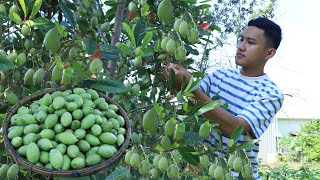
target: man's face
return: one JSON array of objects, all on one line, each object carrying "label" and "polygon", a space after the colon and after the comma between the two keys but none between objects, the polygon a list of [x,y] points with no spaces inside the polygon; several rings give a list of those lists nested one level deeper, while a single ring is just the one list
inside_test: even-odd
[{"label": "man's face", "polygon": [[264,34],[264,30],[258,28],[253,26],[249,26],[243,33],[240,39],[240,43],[238,44],[236,57],[235,60],[236,64],[243,67],[244,68],[256,68],[263,67],[266,62],[265,56],[266,57],[268,48],[266,48],[266,40]]}]

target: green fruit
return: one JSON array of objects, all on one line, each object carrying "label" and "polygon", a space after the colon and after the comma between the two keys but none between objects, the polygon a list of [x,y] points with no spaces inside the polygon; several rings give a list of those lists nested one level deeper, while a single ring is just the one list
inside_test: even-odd
[{"label": "green fruit", "polygon": [[205,168],[207,168],[209,165],[209,161],[210,163],[209,158],[207,155],[203,155],[201,156],[200,157],[200,164]]},{"label": "green fruit", "polygon": [[48,115],[44,122],[46,128],[51,129],[57,124],[59,117],[55,114],[52,114]]},{"label": "green fruit", "polygon": [[165,125],[164,131],[166,136],[170,136],[173,135],[173,134],[175,130],[175,126],[174,119],[171,119],[167,121]]},{"label": "green fruit", "polygon": [[70,158],[74,158],[79,156],[80,150],[78,147],[79,146],[73,145],[69,145],[67,148],[67,154]]},{"label": "green fruit", "polygon": [[163,136],[160,143],[163,148],[167,150],[173,149],[172,148],[171,141],[170,140],[167,136]]},{"label": "green fruit", "polygon": [[233,164],[234,160],[236,157],[237,156],[233,154],[231,155],[230,156],[228,159],[227,163],[230,168],[233,168]]},{"label": "green fruit", "polygon": [[242,171],[241,172],[243,177],[246,178],[251,178],[253,173],[252,171],[252,167],[251,167],[250,163],[248,163],[244,165]]},{"label": "green fruit", "polygon": [[91,96],[92,100],[98,99],[99,98],[99,94],[97,93],[98,92],[92,89],[87,89],[87,94],[88,92]]},{"label": "green fruit", "polygon": [[101,25],[101,30],[104,32],[108,32],[110,28],[110,23],[108,22],[106,22]]},{"label": "green fruit", "polygon": [[107,145],[103,145],[98,148],[97,152],[101,157],[105,158],[109,158],[113,156],[115,152],[112,147],[113,146]]},{"label": "green fruit", "polygon": [[11,62],[14,63],[16,60],[18,55],[17,55],[16,51],[11,52],[10,54],[8,54],[6,58]]},{"label": "green fruit", "polygon": [[139,172],[144,175],[148,174],[149,170],[149,163],[146,159],[142,161],[141,162],[139,166]]},{"label": "green fruit", "polygon": [[166,45],[170,39],[169,37],[164,37],[161,42],[161,48],[166,51],[167,49],[166,50]]},{"label": "green fruit", "polygon": [[9,130],[8,136],[9,140],[11,140],[16,137],[19,137],[23,135],[23,131],[24,127],[22,126],[14,126],[10,129]]},{"label": "green fruit", "polygon": [[225,174],[225,180],[234,180],[232,173],[233,172],[229,172]]},{"label": "green fruit", "polygon": [[[17,151],[19,154],[20,155],[24,157],[26,157],[26,153],[27,147],[29,145],[24,145],[20,147]],[[0,174],[1,174],[1,173],[0,172]]]},{"label": "green fruit", "polygon": [[15,4],[13,5],[9,8],[9,14],[15,13],[18,14],[18,8]]},{"label": "green fruit", "polygon": [[113,134],[109,132],[105,132],[103,133],[99,136],[99,140],[104,143],[107,144],[114,145],[117,141],[118,140],[116,136]]},{"label": "green fruit", "polygon": [[205,138],[207,138],[209,136],[210,132],[211,125],[210,125],[209,121],[207,121],[201,125],[199,131],[199,136],[201,136]]},{"label": "green fruit", "polygon": [[81,152],[88,152],[91,148],[90,144],[86,141],[85,140],[81,140],[76,143],[76,144],[79,148]]},{"label": "green fruit", "polygon": [[157,114],[157,113],[154,108],[153,108],[149,110],[144,114],[143,119],[143,127],[144,131],[149,132],[151,134],[155,134],[157,132],[159,125],[159,118]]},{"label": "green fruit", "polygon": [[82,140],[85,136],[86,134],[86,130],[82,129],[76,129],[74,133],[75,136],[78,140]]},{"label": "green fruit", "polygon": [[124,135],[120,134],[118,134],[117,137],[117,145],[120,146],[124,143],[125,140]]},{"label": "green fruit", "polygon": [[174,164],[170,164],[172,165],[169,165],[167,172],[167,174],[169,178],[176,178],[178,175],[178,167]]},{"label": "green fruit", "polygon": [[182,21],[182,19],[176,19],[176,20],[174,24],[174,30],[177,32],[179,32],[179,28]]},{"label": "green fruit", "polygon": [[65,154],[67,150],[67,146],[64,144],[61,143],[57,145],[56,148],[56,149],[60,151],[63,156]]},{"label": "green fruit", "polygon": [[192,43],[195,43],[199,42],[199,33],[197,29],[198,28],[193,28],[189,30],[191,31],[190,32],[188,36],[188,41]]},{"label": "green fruit", "polygon": [[217,166],[214,171],[214,176],[216,180],[223,180],[224,178],[224,171],[222,167],[221,166]]},{"label": "green fruit", "polygon": [[37,143],[37,144],[40,150],[44,151],[48,151],[53,148],[52,142],[48,139],[44,138],[40,139]]},{"label": "green fruit", "polygon": [[139,167],[140,163],[140,157],[138,153],[133,153],[130,159],[130,165],[135,169]]},{"label": "green fruit", "polygon": [[237,172],[241,172],[241,171],[243,167],[243,162],[241,158],[240,157],[236,157],[233,162],[233,169]]},{"label": "green fruit", "polygon": [[187,52],[185,48],[183,46],[179,46],[176,50],[175,53],[175,57],[177,61],[185,61],[186,60],[186,56]]},{"label": "green fruit", "polygon": [[50,29],[46,34],[44,38],[44,42],[46,49],[51,51],[51,53],[56,53],[59,48],[61,44],[61,37],[57,28],[53,27],[55,28]]},{"label": "green fruit", "polygon": [[161,157],[161,158],[158,163],[158,167],[161,172],[166,172],[168,168],[169,164],[168,166],[168,161],[166,157]]},{"label": "green fruit", "polygon": [[153,168],[152,168],[150,172],[151,177],[153,180],[157,180],[158,178],[158,173],[157,169]]},{"label": "green fruit", "polygon": [[61,76],[63,72],[63,68],[59,67],[61,66],[55,65],[53,69],[52,70],[52,79],[53,81],[57,81],[61,79]]},{"label": "green fruit", "polygon": [[171,0],[163,0],[159,5],[157,10],[157,14],[158,18],[164,22],[165,24],[169,24],[173,18],[173,6],[171,2]]},{"label": "green fruit", "polygon": [[102,133],[102,129],[100,125],[96,124],[95,124],[91,127],[91,131],[93,135],[98,136]]},{"label": "green fruit", "polygon": [[217,166],[217,164],[211,164],[209,168],[209,175],[212,177],[214,177],[215,170]]},{"label": "green fruit", "polygon": [[141,144],[141,139],[139,135],[135,132],[134,131],[131,135],[131,139],[134,144]]},{"label": "green fruit", "polygon": [[134,152],[130,150],[126,152],[125,157],[125,162],[128,164],[130,164],[130,159],[133,153]]},{"label": "green fruit", "polygon": [[96,74],[96,75],[100,73],[101,72],[103,68],[103,64],[101,60],[99,58],[95,58],[90,64],[89,69],[92,74]]},{"label": "green fruit", "polygon": [[38,162],[40,157],[40,150],[36,143],[32,142],[28,145],[26,153],[26,156],[29,162],[34,163],[34,164]]},{"label": "green fruit", "polygon": [[77,57],[78,52],[78,48],[74,47],[72,47],[69,52],[69,55],[68,55],[71,60],[72,58],[72,60],[76,57]]},{"label": "green fruit", "polygon": [[[6,14],[6,8],[4,4],[0,4],[0,12],[4,12],[2,13]],[[2,177],[1,175],[0,177]]]},{"label": "green fruit", "polygon": [[134,96],[138,95],[138,94],[140,91],[140,85],[138,84],[134,84],[131,89],[130,92],[131,95]]},{"label": "green fruit", "polygon": [[78,158],[74,158],[71,162],[71,167],[74,169],[80,169],[85,167],[85,159],[81,157],[76,157]]},{"label": "green fruit", "polygon": [[[162,60],[161,61],[166,59],[167,58],[166,54],[160,54],[157,58],[158,60]],[[164,47],[166,45],[165,43]],[[166,50],[165,48],[164,50]],[[152,70],[151,69],[151,71],[152,71]]]},{"label": "green fruit", "polygon": [[63,155],[63,161],[62,165],[61,170],[69,170],[71,165],[71,160],[67,155]]},{"label": "green fruit", "polygon": [[91,114],[87,115],[81,122],[81,128],[84,129],[88,129],[95,124],[95,115]]},{"label": "green fruit", "polygon": [[33,76],[35,72],[35,70],[31,68],[29,69],[28,69],[24,76],[24,84],[27,85],[32,85],[33,83]]},{"label": "green fruit", "polygon": [[98,24],[98,18],[95,16],[93,16],[90,21],[91,27],[95,28]]},{"label": "green fruit", "polygon": [[13,105],[17,104],[19,100],[17,96],[17,95],[10,91],[8,92],[9,91],[5,91],[4,95],[6,100],[11,104]]},{"label": "green fruit", "polygon": [[90,166],[100,163],[102,160],[101,156],[97,154],[92,154],[88,156],[85,160],[87,166]]},{"label": "green fruit", "polygon": [[27,25],[23,25],[21,29],[21,31],[22,35],[26,36],[29,35],[30,31],[30,27]]},{"label": "green fruit", "polygon": [[99,138],[91,134],[86,134],[85,139],[91,146],[97,146],[101,144],[101,143],[99,139]]},{"label": "green fruit", "polygon": [[[7,179],[10,180],[14,180],[18,174],[19,172],[19,165],[17,164],[12,164],[8,170],[7,171]],[[1,177],[3,177],[2,175]]]},{"label": "green fruit", "polygon": [[71,79],[74,72],[74,69],[70,67],[68,68],[63,70],[62,78],[61,80],[61,84],[66,85],[72,84],[71,83]]},{"label": "green fruit", "polygon": [[41,163],[46,164],[50,162],[49,159],[49,152],[45,151],[41,151],[40,154],[40,159],[39,159]]},{"label": "green fruit", "polygon": [[140,56],[136,56],[138,57],[135,57],[134,62],[134,67],[137,69],[141,66],[142,62],[142,58]]},{"label": "green fruit", "polygon": [[63,157],[60,151],[56,149],[51,149],[49,153],[49,159],[50,163],[54,169],[61,169],[63,162]]},{"label": "green fruit", "polygon": [[24,43],[24,45],[25,49],[29,50],[32,44],[31,40],[27,39],[26,39]]},{"label": "green fruit", "polygon": [[26,56],[25,53],[21,53],[17,56],[16,63],[17,67],[20,67],[25,64],[26,60]]},{"label": "green fruit", "polygon": [[185,131],[185,124],[181,123],[179,124],[178,124],[175,130],[174,135],[174,139],[177,140],[181,140],[183,138]]},{"label": "green fruit", "polygon": [[[9,168],[9,165],[5,164],[3,164],[0,169],[0,177],[4,177],[4,179],[7,175],[7,172]],[[1,5],[0,3],[0,9],[1,7],[2,3]]]},{"label": "green fruit", "polygon": [[23,142],[22,138],[20,137],[16,137],[12,139],[11,142],[12,146],[17,149],[18,148],[21,146],[22,146]]},{"label": "green fruit", "polygon": [[184,21],[182,21],[179,27],[179,33],[183,36],[188,36],[189,34],[189,27],[188,22]]},{"label": "green fruit", "polygon": [[135,3],[131,1],[128,6],[128,8],[129,12],[134,13],[137,11],[137,7]]},{"label": "green fruit", "polygon": [[45,73],[44,69],[40,68],[34,73],[33,77],[33,81],[34,85],[41,85],[39,84],[43,81],[45,74]]},{"label": "green fruit", "polygon": [[174,40],[173,39],[169,39],[166,45],[166,49],[169,54],[174,54],[176,50],[176,44]]},{"label": "green fruit", "polygon": [[56,97],[55,99],[54,97],[52,104],[53,108],[57,110],[61,109],[65,106],[66,102],[64,98],[62,97]]},{"label": "green fruit", "polygon": [[41,138],[45,138],[51,140],[53,140],[55,136],[55,132],[51,129],[44,129],[39,133],[41,134],[39,134]]},{"label": "green fruit", "polygon": [[66,145],[71,145],[75,144],[78,140],[75,136],[75,135],[70,133],[64,132],[62,133],[60,133],[59,136],[59,140]]}]

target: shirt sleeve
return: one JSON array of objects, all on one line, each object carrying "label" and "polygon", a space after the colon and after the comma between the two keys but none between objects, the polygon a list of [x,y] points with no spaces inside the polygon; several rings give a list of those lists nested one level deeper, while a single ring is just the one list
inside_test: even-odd
[{"label": "shirt sleeve", "polygon": [[202,79],[200,86],[200,88],[205,94],[209,95],[212,89],[212,86],[216,85],[215,84],[217,75],[220,71],[218,70],[216,71],[215,71],[209,75]]},{"label": "shirt sleeve", "polygon": [[280,109],[282,105],[284,98],[282,94],[280,95],[269,95],[261,98],[251,103],[242,110],[237,116],[240,117],[244,118],[249,124],[251,128],[251,135],[255,135],[253,137],[258,139],[265,131],[270,124],[272,120],[275,115]]}]

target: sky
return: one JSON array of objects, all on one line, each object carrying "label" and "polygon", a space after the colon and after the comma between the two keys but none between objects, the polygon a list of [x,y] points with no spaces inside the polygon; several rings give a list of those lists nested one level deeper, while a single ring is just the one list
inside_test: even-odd
[{"label": "sky", "polygon": [[275,57],[269,60],[266,66],[265,71],[269,76],[278,86],[284,94],[290,94],[291,96],[285,95],[284,103],[281,111],[278,115],[278,117],[300,118],[315,118],[320,119],[320,61],[318,53],[320,49],[319,45],[320,41],[320,13],[319,9],[320,5],[320,1],[316,0],[278,0],[278,4],[275,13],[274,21],[281,26],[283,33],[283,39]]}]

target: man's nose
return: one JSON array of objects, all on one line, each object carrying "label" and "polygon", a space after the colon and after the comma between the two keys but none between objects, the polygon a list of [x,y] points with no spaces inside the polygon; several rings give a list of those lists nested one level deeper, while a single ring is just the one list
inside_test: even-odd
[{"label": "man's nose", "polygon": [[246,50],[245,49],[245,45],[244,41],[241,41],[238,45],[238,47],[237,48],[242,51]]}]

